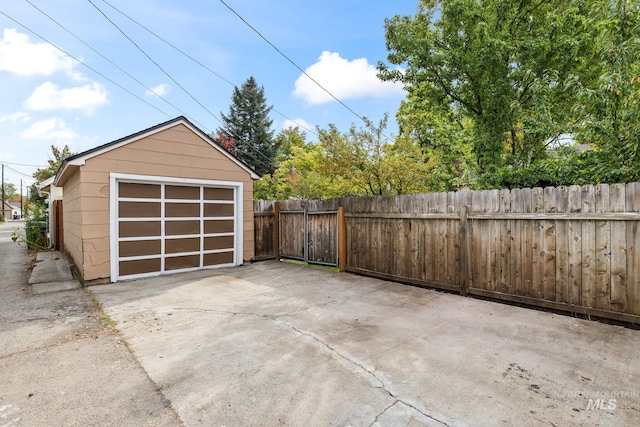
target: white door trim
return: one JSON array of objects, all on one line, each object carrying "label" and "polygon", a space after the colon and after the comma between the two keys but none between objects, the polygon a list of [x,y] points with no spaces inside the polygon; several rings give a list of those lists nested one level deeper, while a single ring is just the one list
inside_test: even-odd
[{"label": "white door trim", "polygon": [[[119,279],[119,269],[118,220],[119,216],[118,207],[118,183],[122,181],[155,184],[179,184],[225,188],[230,188],[234,190],[234,232],[235,236],[234,247],[234,265],[241,265],[243,261],[243,225],[243,182],[212,180],[191,179],[185,178],[153,176],[116,173],[111,172],[109,177],[110,195],[110,281],[116,283]],[[172,273],[170,272],[152,273],[139,276],[148,276]],[[216,268],[216,265],[192,269]],[[186,270],[179,270],[175,272],[181,272]],[[127,278],[134,278],[128,275]]]}]

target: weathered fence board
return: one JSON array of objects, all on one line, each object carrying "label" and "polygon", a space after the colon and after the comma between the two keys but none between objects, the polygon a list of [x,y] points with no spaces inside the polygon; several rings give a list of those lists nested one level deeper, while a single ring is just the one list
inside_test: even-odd
[{"label": "weathered fence board", "polygon": [[[305,255],[322,263],[334,258],[339,251],[337,226],[338,216],[318,213],[344,208],[345,247],[342,262],[347,271],[425,286],[579,313],[640,323],[640,182],[624,185],[596,185],[443,193],[388,197],[351,197],[329,200],[280,202],[280,252],[282,256],[303,259]],[[260,233],[273,233],[274,225],[273,206],[256,202],[256,251],[270,251],[274,243]],[[304,254],[305,240],[315,245]],[[308,217],[306,236],[304,216]]]},{"label": "weathered fence board", "polygon": [[[582,251],[581,256],[582,278],[581,301],[585,307],[596,307],[597,284],[596,279],[596,222],[588,219],[582,222]],[[582,188],[582,213],[587,214],[596,213],[595,194],[595,186],[591,185],[587,185]]]},{"label": "weathered fence board", "polygon": [[268,213],[258,213],[254,214],[254,246],[255,260],[275,259],[275,234],[275,215],[272,211]]},{"label": "weathered fence board", "polygon": [[304,211],[285,211],[281,209],[279,218],[280,220],[280,253],[281,257],[304,260],[305,256],[305,216]]},{"label": "weathered fence board", "polygon": [[308,236],[307,247],[307,256],[306,260],[313,263],[333,265],[337,265],[338,255],[338,219],[337,212],[324,212],[322,213],[313,213],[307,215],[307,224],[306,224]]},{"label": "weathered fence board", "polygon": [[[627,311],[632,314],[640,315],[640,222],[637,221],[628,223],[627,238],[627,289],[626,287]],[[640,212],[640,183],[632,183],[627,185],[626,198],[626,210],[636,212]]]}]

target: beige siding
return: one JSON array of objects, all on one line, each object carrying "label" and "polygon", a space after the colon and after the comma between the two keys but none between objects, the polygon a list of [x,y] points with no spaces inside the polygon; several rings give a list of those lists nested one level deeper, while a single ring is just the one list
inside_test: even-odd
[{"label": "beige siding", "polygon": [[79,170],[74,172],[64,185],[63,214],[64,250],[68,253],[75,265],[78,272],[84,277],[83,273],[82,228],[81,193],[80,189],[81,171]]},{"label": "beige siding", "polygon": [[83,275],[85,281],[110,277],[109,214],[109,172],[118,173],[195,179],[244,182],[243,204],[244,248],[243,259],[250,260],[254,251],[253,228],[253,182],[249,174],[182,124],[179,124],[171,128],[87,160],[82,168],[81,201],[72,193],[68,203],[74,203],[74,210],[69,211],[74,222],[69,224],[71,228],[67,230],[67,187],[74,188],[79,187],[79,181],[74,177],[65,183],[65,240],[70,232],[75,234],[71,239],[74,245],[73,254],[69,248],[76,265],[80,259],[84,262]]}]

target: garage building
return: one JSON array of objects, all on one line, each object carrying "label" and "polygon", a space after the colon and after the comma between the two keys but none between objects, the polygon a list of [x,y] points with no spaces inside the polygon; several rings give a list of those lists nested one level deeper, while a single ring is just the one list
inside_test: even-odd
[{"label": "garage building", "polygon": [[253,181],[260,178],[251,168],[229,153],[183,116],[65,159],[55,179],[55,185],[63,188],[62,228],[64,247],[86,284],[94,284],[175,272],[239,265],[253,257],[254,247],[253,224]]}]

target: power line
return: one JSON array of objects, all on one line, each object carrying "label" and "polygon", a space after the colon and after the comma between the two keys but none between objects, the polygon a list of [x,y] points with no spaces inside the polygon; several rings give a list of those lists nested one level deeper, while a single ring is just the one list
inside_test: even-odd
[{"label": "power line", "polygon": [[[183,55],[215,76],[232,86],[236,86],[235,84],[195,58],[173,44],[165,39],[125,13],[105,0],[101,0],[107,5],[129,20],[137,25],[163,42]],[[273,111],[288,120],[289,120],[310,133],[318,136],[318,134],[312,130],[295,121],[295,120],[287,116],[274,108]]]},{"label": "power line", "polygon": [[[363,122],[368,125],[369,121],[357,113],[317,81],[313,78],[290,58],[254,27],[223,0],[218,0],[261,38],[282,56],[321,89],[325,92]],[[382,135],[391,142],[392,140],[383,133]]]},{"label": "power line", "polygon": [[136,98],[154,109],[170,118],[173,117],[157,107],[148,102],[132,92],[113,80],[103,74],[94,68],[88,65],[79,59],[70,54],[60,47],[54,44],[47,39],[25,25],[8,15],[4,12],[0,10],[0,14],[6,17],[15,23],[33,34],[39,38],[52,46],[67,56],[71,58],[77,62],[113,84],[132,96]]},{"label": "power line", "polygon": [[[132,96],[143,102],[166,116],[171,118],[171,116],[148,102],[97,70],[53,43],[46,38],[11,16],[0,10],[0,13],[7,18],[28,31],[66,55]],[[152,62],[189,96],[217,120],[221,123],[224,124],[220,119],[196,99],[128,36],[90,0],[88,1],[142,53]],[[27,0],[30,5],[42,13],[63,29],[124,73],[147,89],[147,87],[128,73],[119,67],[99,52],[86,43],[57,21]],[[269,164],[256,158],[254,160],[262,165],[271,167],[271,159],[258,150],[253,151],[269,162]],[[200,65],[205,66],[160,37],[155,35]],[[297,124],[306,130],[306,128],[278,111],[279,114]],[[30,176],[14,170],[15,172],[19,173],[28,178],[33,178]],[[222,77],[207,67],[206,69],[222,78]],[[242,139],[237,135],[230,135],[238,140]],[[195,120],[191,119],[201,127],[205,127]],[[23,165],[33,167],[42,167],[39,165]],[[180,109],[169,103],[173,107],[180,112]],[[233,85],[234,84],[223,78],[224,80]],[[150,33],[156,34],[147,29]]]},{"label": "power line", "polygon": [[191,60],[230,85],[235,87],[234,83],[233,83],[204,64],[182,50],[173,44],[154,32],[125,13],[105,0],[101,1],[119,13],[126,18],[168,45],[182,54]]},{"label": "power line", "polygon": [[83,44],[108,62],[133,80],[145,89],[172,107],[181,114],[183,114],[179,108],[164,98],[125,70],[116,64],[97,50],[76,35],[48,14],[41,9],[35,5],[29,0],[25,0],[27,3],[44,15],[56,24],[65,31]]},{"label": "power line", "polygon": [[35,165],[27,164],[15,163],[2,160],[1,162],[0,160],[0,164],[12,165],[19,166],[30,167],[45,168],[48,166],[40,165]]},{"label": "power line", "polygon": [[152,59],[150,55],[143,49],[130,37],[113,21],[95,4],[94,4],[92,0],[87,1],[97,10],[126,38],[150,61],[159,69],[181,89],[186,94],[206,111],[214,118],[221,123],[223,123],[221,119],[219,118],[206,107],[199,101],[188,91],[172,76],[158,63]]},{"label": "power line", "polygon": [[33,179],[33,177],[27,174],[17,170],[7,165],[5,165],[6,168],[16,174],[20,176],[25,177],[31,179]]},{"label": "power line", "polygon": [[[200,102],[157,62],[128,35],[91,0],[87,1],[97,10],[126,38],[148,59],[180,88],[186,94],[212,116],[223,125],[226,124]],[[260,160],[254,157],[254,161],[258,162],[263,166],[267,166],[269,169],[273,166],[270,164],[272,160],[265,155],[259,150],[251,150],[252,153],[257,153],[266,159],[269,163]],[[238,135],[230,135],[236,138],[236,140],[242,140]],[[172,44],[171,46],[175,48]],[[192,57],[186,55],[190,58]]]}]

